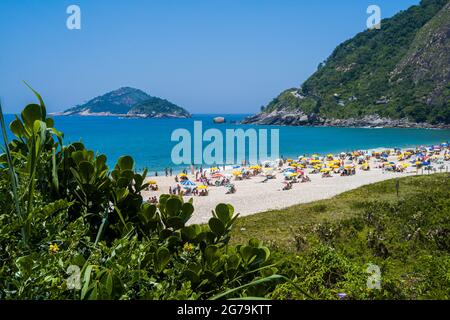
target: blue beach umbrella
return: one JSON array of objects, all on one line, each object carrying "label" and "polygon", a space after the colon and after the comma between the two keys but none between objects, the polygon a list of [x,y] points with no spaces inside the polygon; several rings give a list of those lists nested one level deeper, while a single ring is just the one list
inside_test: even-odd
[{"label": "blue beach umbrella", "polygon": [[189,189],[193,188],[197,185],[195,183],[189,180],[185,180],[187,181],[182,181],[180,184],[184,187],[182,188]]}]

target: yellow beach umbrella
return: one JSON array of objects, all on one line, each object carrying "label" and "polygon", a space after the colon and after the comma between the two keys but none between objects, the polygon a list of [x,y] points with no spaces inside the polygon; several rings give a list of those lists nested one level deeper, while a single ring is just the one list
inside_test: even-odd
[{"label": "yellow beach umbrella", "polygon": [[235,176],[239,176],[242,175],[242,171],[234,171],[231,173]]},{"label": "yellow beach umbrella", "polygon": [[151,180],[147,182],[151,185],[153,185],[157,184],[157,182],[153,180]]},{"label": "yellow beach umbrella", "polygon": [[188,177],[187,174],[182,173],[178,175],[180,176],[178,177]]},{"label": "yellow beach umbrella", "polygon": [[197,187],[199,188],[197,189],[203,190],[207,189],[207,186],[203,185],[201,185]]},{"label": "yellow beach umbrella", "polygon": [[325,168],[320,171],[322,172],[328,172],[333,171],[329,168]]}]

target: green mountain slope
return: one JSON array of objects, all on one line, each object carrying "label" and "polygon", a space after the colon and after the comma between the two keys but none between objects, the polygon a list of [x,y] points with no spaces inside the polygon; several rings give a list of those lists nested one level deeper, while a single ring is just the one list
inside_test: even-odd
[{"label": "green mountain slope", "polygon": [[245,123],[285,124],[300,125],[365,125],[414,126],[417,122],[435,125],[450,125],[450,0],[423,0],[420,5],[412,7],[382,22],[380,30],[367,30],[338,46],[327,60],[319,65],[318,70],[299,88],[286,90],[266,106],[261,114],[246,119]]},{"label": "green mountain slope", "polygon": [[150,118],[155,117],[159,118],[168,117],[190,117],[190,114],[182,108],[164,99],[153,97],[141,90],[128,87],[123,87],[95,98],[82,105],[76,106],[59,114],[64,115],[111,115],[131,117]]}]

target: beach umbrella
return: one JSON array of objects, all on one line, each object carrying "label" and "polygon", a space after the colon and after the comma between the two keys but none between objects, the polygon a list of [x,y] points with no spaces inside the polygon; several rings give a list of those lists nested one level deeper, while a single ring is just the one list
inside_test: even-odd
[{"label": "beach umbrella", "polygon": [[183,188],[187,189],[191,189],[195,187],[196,185],[195,183],[189,180],[185,180],[187,181],[184,181],[180,183],[183,187]]},{"label": "beach umbrella", "polygon": [[187,174],[182,173],[178,175],[180,178],[183,177],[188,177]]},{"label": "beach umbrella", "polygon": [[197,187],[199,188],[197,189],[203,190],[207,189],[207,186],[203,185],[201,185]]},{"label": "beach umbrella", "polygon": [[235,176],[239,176],[243,174],[242,171],[238,171],[236,170],[231,173]]},{"label": "beach umbrella", "polygon": [[329,168],[325,168],[320,171],[326,173],[331,171],[333,171]]},{"label": "beach umbrella", "polygon": [[147,182],[151,185],[155,185],[158,183],[156,181],[152,180],[151,180]]},{"label": "beach umbrella", "polygon": [[253,170],[261,170],[262,169],[261,166],[257,165],[254,165],[250,166],[250,169]]},{"label": "beach umbrella", "polygon": [[216,178],[216,179],[224,177],[224,175],[219,173],[216,173],[212,175],[212,178]]},{"label": "beach umbrella", "polygon": [[234,168],[232,169],[237,169],[242,167],[238,165],[237,165],[232,167]]},{"label": "beach umbrella", "polygon": [[294,177],[298,175],[297,173],[293,172],[286,172],[283,174],[287,177]]}]

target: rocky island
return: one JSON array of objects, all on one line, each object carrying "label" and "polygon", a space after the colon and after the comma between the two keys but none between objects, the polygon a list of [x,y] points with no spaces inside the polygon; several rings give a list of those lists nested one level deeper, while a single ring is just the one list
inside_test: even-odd
[{"label": "rocky island", "polygon": [[382,21],[381,30],[366,30],[338,46],[327,60],[319,64],[317,71],[299,87],[286,90],[264,107],[259,114],[247,118],[241,123],[250,124],[310,126],[395,127],[450,128],[450,2],[446,0],[422,0],[420,4]]},{"label": "rocky island", "polygon": [[79,105],[62,112],[56,113],[54,115],[70,115],[93,116],[116,116],[132,118],[190,118],[191,114],[183,108],[176,105],[164,99],[153,97],[141,90],[129,87],[123,87],[95,98],[82,105]]}]

